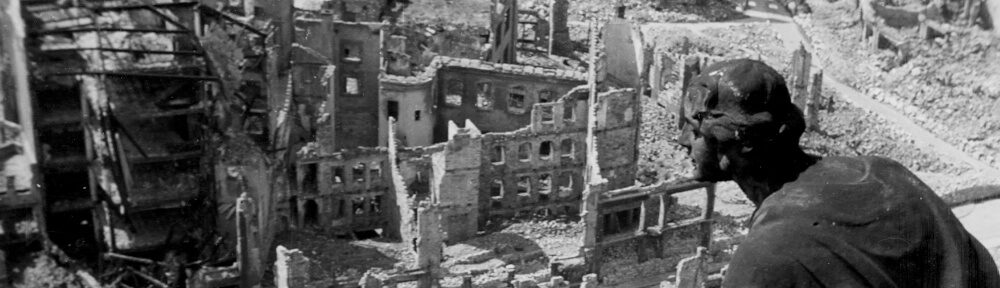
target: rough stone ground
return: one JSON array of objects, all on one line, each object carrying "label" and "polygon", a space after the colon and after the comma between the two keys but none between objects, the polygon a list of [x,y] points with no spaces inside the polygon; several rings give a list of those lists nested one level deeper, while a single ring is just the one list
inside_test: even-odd
[{"label": "rough stone ground", "polygon": [[[977,136],[979,132],[997,130],[992,126],[982,126],[988,101],[998,95],[1000,79],[984,71],[996,71],[994,64],[982,64],[997,55],[995,42],[967,41],[957,35],[949,42],[918,49],[914,60],[900,68],[883,71],[889,60],[868,65],[886,57],[863,49],[852,37],[858,29],[843,9],[823,1],[809,1],[816,13],[812,19],[802,18],[820,53],[838,56],[822,58],[828,76],[840,79],[876,94],[926,95],[897,101],[881,99],[891,104],[912,103],[919,108],[899,109],[941,137],[973,154],[978,151],[997,151],[1000,147],[990,135]],[[974,186],[996,183],[1000,180],[984,177],[967,164],[913,145],[914,139],[890,121],[844,100],[838,90],[827,87],[822,94],[826,103],[820,110],[820,131],[806,133],[802,143],[807,151],[820,155],[878,155],[895,159],[911,169],[940,194]],[[498,231],[447,247],[444,267],[454,276],[442,280],[445,287],[458,287],[460,274],[474,271],[481,274],[475,277],[476,287],[492,287],[505,277],[503,266],[515,264],[518,277],[546,278],[548,268],[544,263],[550,259],[573,255],[577,251],[582,228],[578,223],[561,220],[521,220],[508,223]],[[789,29],[788,24],[755,23],[701,25],[679,28],[673,24],[649,24],[642,29],[646,39],[659,49],[676,51],[680,37],[688,37],[694,50],[717,56],[759,58],[783,73],[789,64],[791,51],[799,45],[785,40],[776,29]],[[291,235],[282,242],[293,248],[302,247],[308,257],[317,259],[343,276],[364,272],[363,267],[392,268],[392,261],[412,262],[408,245],[367,240],[351,242],[314,235]],[[645,180],[661,179],[674,180],[683,178],[691,167],[683,150],[671,140],[676,137],[676,115],[652,101],[645,101],[640,146],[640,171]],[[710,8],[702,11],[683,5],[655,12],[645,1],[630,0],[628,17],[643,22],[692,22],[738,20],[744,18],[732,10],[732,2],[710,1]],[[745,233],[744,222],[754,209],[735,184],[728,182],[719,184],[716,209],[722,218],[719,237]],[[430,15],[450,15],[447,22],[456,21],[476,25],[485,20],[475,13],[486,1],[415,0],[411,7],[422,7],[423,3],[439,3],[423,6]],[[610,17],[610,1],[571,1],[571,22]],[[678,194],[678,203],[690,207],[703,201],[697,193]],[[463,2],[458,7],[465,14],[439,13],[452,2]],[[988,221],[999,216],[964,216],[962,221]],[[679,87],[669,88],[661,97],[676,99]],[[934,100],[939,95],[950,95],[949,101]],[[974,208],[974,212],[998,210]],[[984,161],[992,158],[974,154]],[[944,131],[940,127],[961,127]],[[954,85],[940,85],[941,80]],[[823,43],[838,43],[830,47]]]},{"label": "rough stone ground", "polygon": [[904,29],[901,34],[909,37],[910,60],[901,66],[889,52],[869,49],[860,44],[861,26],[855,11],[841,1],[833,2],[808,0],[815,13],[796,19],[811,37],[816,50],[826,58],[821,58],[829,74],[892,106],[944,140],[960,148],[970,155],[1000,168],[1000,136],[995,133],[1000,127],[1000,116],[995,111],[1000,108],[1000,72],[1000,38],[991,32],[971,29],[929,42],[917,40],[914,29]]}]

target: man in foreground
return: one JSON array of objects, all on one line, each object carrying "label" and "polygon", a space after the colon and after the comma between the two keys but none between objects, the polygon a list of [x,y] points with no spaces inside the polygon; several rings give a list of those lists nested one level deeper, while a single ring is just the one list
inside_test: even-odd
[{"label": "man in foreground", "polygon": [[996,266],[983,246],[969,234],[940,198],[911,172],[895,161],[878,157],[833,157],[821,158],[804,153],[798,144],[805,127],[801,111],[792,103],[783,77],[764,63],[751,60],[731,60],[713,64],[691,81],[680,110],[682,135],[679,140],[689,151],[695,165],[695,178],[702,181],[735,181],[757,208],[753,216],[749,235],[738,248],[723,281],[725,287],[1000,287],[1000,277]]}]

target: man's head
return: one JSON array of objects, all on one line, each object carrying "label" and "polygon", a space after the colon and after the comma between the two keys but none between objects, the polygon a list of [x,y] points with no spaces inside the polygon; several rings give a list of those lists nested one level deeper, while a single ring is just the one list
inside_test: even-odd
[{"label": "man's head", "polygon": [[766,162],[787,152],[801,151],[797,144],[805,126],[801,111],[791,103],[790,96],[783,77],[774,69],[759,61],[744,59],[719,62],[710,66],[692,79],[681,102],[679,117],[681,129],[680,144],[688,148],[695,165],[695,179],[703,181],[718,181],[733,180],[734,174],[743,173],[755,169],[764,169]]}]

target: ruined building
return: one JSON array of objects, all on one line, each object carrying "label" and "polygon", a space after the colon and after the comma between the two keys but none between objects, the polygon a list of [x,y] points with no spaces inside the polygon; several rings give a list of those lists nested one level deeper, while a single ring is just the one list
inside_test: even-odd
[{"label": "ruined building", "polygon": [[[24,19],[25,25],[4,24],[4,36],[3,88],[3,124],[0,128],[7,192],[0,193],[0,243],[5,251],[24,243],[54,246],[71,258],[94,266],[100,281],[144,281],[210,287],[259,284],[271,260],[301,263],[301,258],[271,254],[274,236],[288,230],[309,230],[356,239],[379,237],[413,245],[417,259],[405,274],[427,288],[443,276],[441,246],[473,238],[495,224],[516,217],[563,215],[581,220],[587,229],[577,258],[559,260],[568,279],[580,281],[579,271],[597,273],[617,269],[599,263],[623,261],[613,250],[634,249],[634,254],[663,256],[663,246],[677,244],[663,236],[663,231],[691,226],[708,230],[699,244],[709,245],[711,204],[699,221],[675,222],[665,216],[670,194],[704,187],[710,200],[713,191],[705,183],[637,185],[638,142],[646,62],[639,33],[624,21],[593,27],[588,70],[537,55],[571,56],[564,1],[553,1],[552,11],[524,18],[515,1],[495,0],[488,41],[467,44],[484,50],[481,58],[438,55],[426,63],[407,63],[407,40],[390,22],[396,1],[325,0],[317,10],[296,10],[289,1],[205,1],[128,1],[24,2],[23,13],[0,20]],[[276,271],[282,281],[299,273]],[[524,50],[535,54],[517,61]]]}]

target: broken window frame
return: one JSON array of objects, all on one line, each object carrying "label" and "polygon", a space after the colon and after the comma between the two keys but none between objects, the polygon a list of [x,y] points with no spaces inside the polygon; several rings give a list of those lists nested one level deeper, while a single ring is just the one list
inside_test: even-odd
[{"label": "broken window frame", "polygon": [[446,85],[444,101],[445,106],[452,107],[461,107],[464,101],[463,97],[464,91],[464,83],[459,79],[451,79],[446,82]]},{"label": "broken window frame", "polygon": [[503,164],[505,161],[505,147],[502,145],[496,145],[491,150],[490,159],[492,164]]},{"label": "broken window frame", "polygon": [[551,141],[545,140],[547,141],[542,141],[539,146],[538,155],[539,155],[539,159],[543,160],[547,160],[552,159],[552,155],[554,154],[554,146],[552,141]]},{"label": "broken window frame", "polygon": [[371,197],[369,201],[369,208],[370,212],[374,215],[380,215],[383,213],[382,204],[383,204],[381,195],[377,195],[372,197]]},{"label": "broken window frame", "polygon": [[399,102],[395,100],[389,100],[387,101],[386,102],[386,111],[387,117],[390,117],[398,121],[400,120]]},{"label": "broken window frame", "polygon": [[302,166],[304,166],[300,170],[304,171],[301,186],[302,191],[308,193],[312,192],[313,193],[318,192],[319,182],[319,171],[318,163],[303,163]]},{"label": "broken window frame", "polygon": [[562,117],[564,121],[574,121],[575,119],[575,102],[573,101],[565,101],[563,104],[563,117]]},{"label": "broken window frame", "polygon": [[538,192],[540,201],[546,201],[550,199],[552,194],[553,187],[552,178],[552,174],[548,173],[541,173],[538,179]]},{"label": "broken window frame", "polygon": [[[341,60],[346,63],[361,63],[362,61],[361,55],[363,51],[363,47],[360,43],[356,42],[345,41],[341,46]],[[349,53],[354,52],[356,53]]]},{"label": "broken window frame", "polygon": [[495,105],[492,92],[493,86],[492,82],[477,82],[476,85],[476,94],[477,98],[476,103],[476,107],[481,110],[493,110]]},{"label": "broken window frame", "polygon": [[368,176],[372,182],[374,182],[382,178],[382,167],[380,162],[378,161],[374,161],[369,164],[368,165],[368,172],[369,172]]},{"label": "broken window frame", "polygon": [[352,215],[357,216],[364,216],[367,212],[364,206],[366,199],[365,197],[355,197],[355,198],[351,200],[351,211]]},{"label": "broken window frame", "polygon": [[561,198],[565,198],[573,195],[573,173],[568,171],[559,174],[558,190],[557,195]]},{"label": "broken window frame", "polygon": [[571,138],[567,138],[560,141],[559,152],[560,150],[560,157],[569,160],[575,159],[575,148],[576,144]]},{"label": "broken window frame", "polygon": [[518,176],[516,184],[516,192],[518,196],[531,196],[531,177],[526,175],[521,175],[523,176]]},{"label": "broken window frame", "polygon": [[[343,89],[344,96],[351,97],[358,97],[362,96],[363,85],[362,85],[361,80],[357,75],[349,74],[345,74],[343,84],[344,82]],[[353,81],[353,85],[351,85]]]},{"label": "broken window frame", "polygon": [[495,179],[491,182],[490,187],[490,195],[492,199],[501,199],[503,198],[505,193],[504,188],[503,181],[500,179]]},{"label": "broken window frame", "polygon": [[530,162],[531,160],[532,150],[533,152],[531,142],[524,142],[518,146],[518,158],[520,162]]},{"label": "broken window frame", "polygon": [[367,165],[364,163],[359,162],[352,166],[352,178],[353,182],[358,183],[362,183],[367,182],[366,175]]},{"label": "broken window frame", "polygon": [[527,89],[522,86],[515,86],[510,89],[508,94],[507,101],[507,112],[514,114],[523,114],[527,112],[528,108]]},{"label": "broken window frame", "polygon": [[554,107],[552,106],[539,106],[540,110],[540,114],[541,122],[547,124],[551,124],[555,122],[554,111]]},{"label": "broken window frame", "polygon": [[345,182],[344,171],[344,167],[339,165],[332,165],[334,166],[330,166],[331,174],[331,183],[334,185],[340,185],[344,183]]}]

